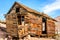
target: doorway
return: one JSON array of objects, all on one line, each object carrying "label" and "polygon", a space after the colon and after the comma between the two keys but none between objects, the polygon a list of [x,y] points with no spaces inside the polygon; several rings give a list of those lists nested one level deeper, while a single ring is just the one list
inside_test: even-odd
[{"label": "doorway", "polygon": [[18,25],[21,25],[21,16],[19,16],[21,15],[17,16],[18,20]]},{"label": "doorway", "polygon": [[24,16],[20,15],[18,17],[17,15],[18,21],[18,25],[20,25],[24,24]]},{"label": "doorway", "polygon": [[46,20],[47,22],[46,18],[42,18],[42,34],[47,34],[47,31]]}]

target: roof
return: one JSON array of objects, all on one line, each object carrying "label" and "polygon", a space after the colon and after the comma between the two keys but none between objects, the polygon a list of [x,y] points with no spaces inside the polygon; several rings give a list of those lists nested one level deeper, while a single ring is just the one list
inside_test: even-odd
[{"label": "roof", "polygon": [[27,10],[27,11],[32,12],[39,14],[41,13],[28,7],[20,3],[16,2],[15,2],[7,14],[10,13],[10,12],[12,9],[16,4],[22,7]]},{"label": "roof", "polygon": [[28,7],[20,3],[16,2],[15,2],[8,12],[7,14],[9,14],[10,13],[12,9],[16,4],[22,7],[28,11],[33,13],[38,14],[51,19],[55,21],[56,21],[56,20],[52,18],[46,14],[45,14],[41,12],[39,12]]}]

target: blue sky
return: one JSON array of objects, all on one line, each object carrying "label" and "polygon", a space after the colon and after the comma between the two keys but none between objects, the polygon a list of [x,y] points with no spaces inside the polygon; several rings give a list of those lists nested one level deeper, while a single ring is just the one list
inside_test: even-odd
[{"label": "blue sky", "polygon": [[43,12],[48,15],[52,17],[53,18],[58,17],[56,16],[60,16],[60,0],[0,0],[0,19],[2,20],[6,19],[4,18],[4,14],[6,14],[9,10],[15,1],[16,1],[25,5],[26,6],[27,6],[40,12]]}]

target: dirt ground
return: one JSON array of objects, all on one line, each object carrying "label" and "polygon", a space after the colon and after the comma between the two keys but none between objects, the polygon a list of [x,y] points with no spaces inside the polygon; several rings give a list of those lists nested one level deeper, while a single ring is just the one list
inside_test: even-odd
[{"label": "dirt ground", "polygon": [[[32,37],[30,38],[24,38],[23,40],[55,40],[57,39],[45,38],[36,38]],[[19,39],[21,40],[23,39]]]},{"label": "dirt ground", "polygon": [[[32,38],[28,38],[20,39],[21,40],[55,40],[57,39],[45,38],[38,38],[30,37]],[[0,38],[0,39],[1,40],[8,40],[5,38],[6,39]]]}]

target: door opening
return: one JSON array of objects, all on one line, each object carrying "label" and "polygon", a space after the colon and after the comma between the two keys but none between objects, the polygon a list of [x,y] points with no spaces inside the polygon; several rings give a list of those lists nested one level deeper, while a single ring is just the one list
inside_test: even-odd
[{"label": "door opening", "polygon": [[24,23],[24,16],[19,15],[18,17],[17,15],[18,21],[18,25],[23,25]]},{"label": "door opening", "polygon": [[21,25],[21,16],[17,16],[18,20],[18,25]]},{"label": "door opening", "polygon": [[42,18],[42,25],[43,23],[42,30],[42,34],[47,34],[47,29],[46,22],[46,18]]}]

